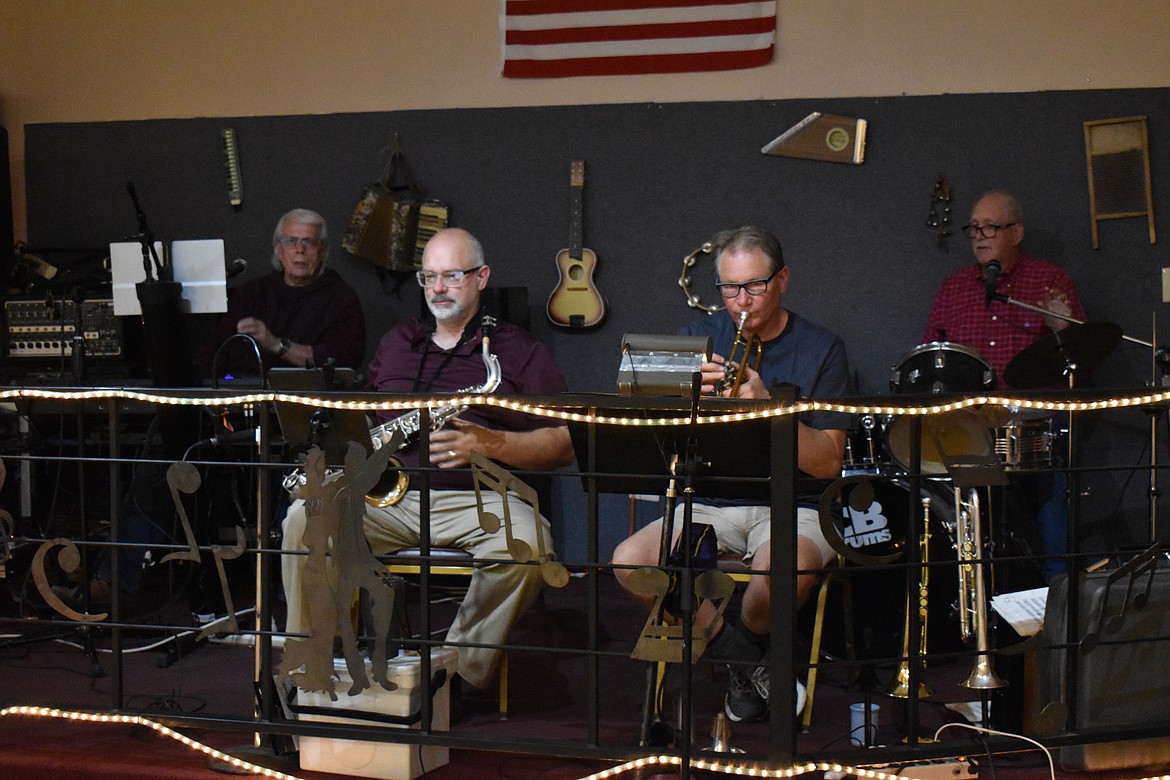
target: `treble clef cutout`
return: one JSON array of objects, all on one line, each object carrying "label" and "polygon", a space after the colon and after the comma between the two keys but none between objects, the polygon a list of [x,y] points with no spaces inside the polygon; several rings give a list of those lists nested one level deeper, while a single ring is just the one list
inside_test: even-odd
[{"label": "treble clef cutout", "polygon": [[[527,563],[537,559],[544,581],[552,587],[560,588],[566,586],[570,578],[567,569],[547,552],[539,507],[538,493],[529,485],[477,452],[472,450],[470,457],[472,475],[481,528],[490,533],[497,533],[501,526],[501,519],[493,513],[485,510],[481,490],[482,485],[499,494],[502,501],[504,516],[502,524],[505,530],[508,551],[518,563]],[[509,492],[531,507],[534,515],[534,532],[538,548],[535,557],[529,543],[515,537],[510,512]]]},{"label": "treble clef cutout", "polygon": [[[681,663],[683,659],[683,628],[681,624],[668,624],[663,622],[663,606],[671,586],[669,574],[661,569],[646,567],[630,572],[627,585],[633,594],[653,598],[646,622],[630,656],[635,659],[654,662]],[[710,570],[698,575],[694,581],[694,593],[700,600],[713,602],[716,610],[710,624],[715,624],[722,615],[734,592],[734,581],[725,572]],[[700,626],[692,624],[692,662],[696,662],[706,649],[708,638]]]}]

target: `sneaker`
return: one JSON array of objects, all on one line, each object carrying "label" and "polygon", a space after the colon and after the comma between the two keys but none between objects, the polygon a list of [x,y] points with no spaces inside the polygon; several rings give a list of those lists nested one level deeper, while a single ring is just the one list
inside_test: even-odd
[{"label": "sneaker", "polygon": [[[725,700],[725,711],[730,719],[737,722],[758,722],[767,719],[770,688],[770,674],[767,666],[761,666],[748,670],[741,667],[729,667],[730,678],[728,693]],[[802,713],[807,701],[807,692],[805,686],[797,679],[795,683],[796,703],[795,713],[798,717]]]},{"label": "sneaker", "polygon": [[[756,690],[765,701],[769,700],[770,676],[768,668],[762,666],[755,669],[752,674],[752,681]],[[805,685],[798,679],[795,683],[796,716],[802,713],[807,701],[807,691]]]},{"label": "sneaker", "polygon": [[[725,700],[725,711],[729,719],[735,722],[759,722],[767,719],[768,705],[766,698],[767,688],[767,670],[763,667],[747,668],[739,666],[729,666],[729,685]],[[763,671],[763,694],[758,682]]]}]

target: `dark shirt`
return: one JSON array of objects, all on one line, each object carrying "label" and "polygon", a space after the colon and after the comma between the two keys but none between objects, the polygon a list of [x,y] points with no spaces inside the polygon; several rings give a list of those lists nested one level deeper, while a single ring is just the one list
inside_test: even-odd
[{"label": "dark shirt", "polygon": [[[763,383],[769,388],[785,383],[796,385],[799,398],[832,399],[842,398],[850,394],[850,377],[845,348],[841,339],[829,330],[789,310],[788,322],[780,335],[763,344],[759,370]],[[693,321],[683,328],[681,334],[691,336],[712,336],[714,353],[725,357],[729,356],[735,337],[736,325],[727,314],[721,312]],[[850,415],[831,412],[808,412],[801,415],[800,420],[811,427],[821,430],[849,429]]]},{"label": "dark shirt", "polygon": [[[201,350],[200,367],[204,376],[210,376],[216,352],[237,330],[237,322],[246,316],[262,320],[273,334],[299,344],[312,346],[314,364],[321,367],[332,357],[337,367],[360,368],[365,352],[365,319],[356,291],[335,272],[327,266],[316,280],[305,286],[285,285],[282,272],[277,271],[250,281],[235,290],[229,299],[228,310]],[[225,346],[218,360],[218,375],[257,376],[255,353],[241,336]],[[261,349],[263,369],[288,365],[281,357]]]},{"label": "dark shirt", "polygon": [[[453,350],[443,350],[431,341],[432,330],[420,320],[414,320],[397,325],[382,337],[368,371],[368,386],[373,391],[412,393],[456,393],[481,388],[488,377],[482,354],[483,331],[477,327]],[[504,321],[495,328],[490,341],[490,350],[499,360],[501,376],[495,395],[552,395],[565,392],[565,382],[548,349],[525,330]],[[564,421],[549,417],[539,417],[496,407],[470,406],[459,418],[492,429],[511,431],[527,431],[564,425]],[[432,473],[431,489],[472,489],[470,472],[460,469]],[[404,465],[414,466],[419,464],[418,446],[412,442],[397,455]],[[397,414],[390,412],[380,415],[383,419],[393,419]]]},{"label": "dark shirt", "polygon": [[[826,328],[789,311],[788,322],[779,336],[763,344],[758,371],[765,386],[770,388],[783,384],[795,385],[798,398],[835,399],[847,396],[852,388],[844,344],[840,338]],[[726,358],[730,353],[735,337],[736,325],[726,313],[720,312],[690,323],[681,330],[682,335],[712,337],[713,352]],[[814,411],[800,414],[800,422],[819,430],[847,430],[851,425],[851,416],[843,413]],[[798,487],[799,503],[804,506],[814,506],[822,481],[805,482]],[[719,499],[700,497],[696,501],[716,506],[756,503],[748,499]]]}]

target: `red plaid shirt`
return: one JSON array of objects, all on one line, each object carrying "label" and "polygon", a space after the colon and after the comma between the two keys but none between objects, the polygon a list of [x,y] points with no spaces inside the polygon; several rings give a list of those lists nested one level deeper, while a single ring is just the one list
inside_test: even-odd
[{"label": "red plaid shirt", "polygon": [[[961,344],[977,351],[995,370],[1000,389],[1007,389],[1003,379],[1004,370],[1014,356],[1050,332],[1041,314],[994,300],[985,308],[985,286],[980,265],[972,264],[957,271],[945,280],[935,298],[923,338],[923,342],[946,341]],[[998,278],[997,291],[1023,303],[1043,307],[1048,287],[1066,294],[1072,308],[1071,317],[1084,321],[1085,315],[1071,278],[1057,266],[1021,253],[1010,270],[1004,270]]]}]

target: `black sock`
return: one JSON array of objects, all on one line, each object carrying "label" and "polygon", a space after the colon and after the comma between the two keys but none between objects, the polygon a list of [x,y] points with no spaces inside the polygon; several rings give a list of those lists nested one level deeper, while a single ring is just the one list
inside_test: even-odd
[{"label": "black sock", "polygon": [[755,662],[762,658],[767,647],[767,636],[763,637],[763,647],[756,643],[761,636],[750,632],[740,624],[725,620],[720,633],[709,642],[705,656],[715,660],[738,662]]},{"label": "black sock", "polygon": [[759,634],[749,629],[740,622],[738,626],[744,637],[758,649],[759,659],[764,659],[767,654],[770,643],[770,634]]}]

